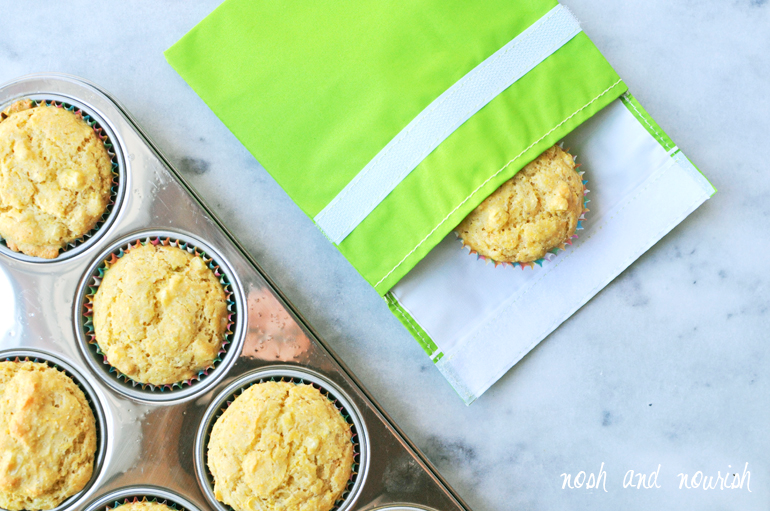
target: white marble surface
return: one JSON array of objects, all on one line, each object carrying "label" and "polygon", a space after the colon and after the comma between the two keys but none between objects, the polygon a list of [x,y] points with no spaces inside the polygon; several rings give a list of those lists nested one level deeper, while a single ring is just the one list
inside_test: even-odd
[{"label": "white marble surface", "polygon": [[[770,128],[770,3],[766,0],[582,0],[564,0],[640,101],[721,191],[647,253],[549,337],[472,406],[466,408],[383,303],[165,61],[162,52],[213,9],[220,1],[26,2],[0,1],[0,82],[33,72],[56,71],[79,75],[97,83],[117,96],[293,301],[474,510],[542,509],[643,510],[655,509],[766,510],[770,505],[770,380],[767,369],[770,359],[770,270],[770,172],[767,155]],[[703,471],[713,476],[749,463],[751,490],[679,490],[677,473]],[[562,490],[562,473],[596,472],[604,461],[608,491]],[[627,469],[650,472],[660,464],[659,489],[622,488]]]}]

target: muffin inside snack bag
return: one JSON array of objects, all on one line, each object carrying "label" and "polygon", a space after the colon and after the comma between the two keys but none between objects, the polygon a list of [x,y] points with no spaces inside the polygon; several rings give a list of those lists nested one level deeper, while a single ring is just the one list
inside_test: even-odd
[{"label": "muffin inside snack bag", "polygon": [[[481,2],[412,1],[394,9],[374,0],[345,4],[294,4],[286,11],[269,3],[228,0],[167,51],[165,57],[380,296],[466,402],[472,402],[525,354],[705,200],[715,190],[640,105],[567,8],[552,0],[492,0]],[[521,171],[562,141],[578,157],[591,181],[591,215],[583,227],[580,175]],[[519,271],[482,264],[458,249],[455,228],[465,243],[487,261],[516,265]],[[562,154],[555,161],[571,162]],[[261,38],[248,38],[258,29]]]},{"label": "muffin inside snack bag", "polygon": [[546,256],[570,243],[586,211],[584,204],[585,187],[581,175],[577,171],[574,157],[557,145],[549,149],[507,181],[488,197],[457,226],[454,232],[469,249],[471,254],[477,254],[496,263],[516,263],[523,265],[540,264]]}]

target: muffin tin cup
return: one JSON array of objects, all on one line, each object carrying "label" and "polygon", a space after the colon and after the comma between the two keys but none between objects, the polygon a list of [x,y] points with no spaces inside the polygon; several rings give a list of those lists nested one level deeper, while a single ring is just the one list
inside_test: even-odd
[{"label": "muffin tin cup", "polygon": [[207,447],[214,424],[234,400],[252,385],[270,381],[282,381],[300,384],[309,384],[318,389],[331,401],[351,426],[352,438],[354,445],[354,459],[353,472],[345,490],[331,511],[348,511],[354,506],[366,479],[369,466],[369,450],[368,433],[359,411],[349,398],[335,383],[318,373],[301,367],[282,365],[264,367],[244,374],[232,382],[217,395],[208,406],[195,437],[194,456],[196,476],[203,492],[210,504],[218,511],[235,511],[232,507],[217,500],[214,494],[214,482],[207,463]]},{"label": "muffin tin cup", "polygon": [[159,487],[147,485],[135,486],[130,486],[118,489],[101,496],[87,505],[83,511],[109,511],[121,505],[136,502],[148,501],[164,504],[176,511],[201,511],[198,507],[182,496],[177,493],[167,489]]},{"label": "muffin tin cup", "polygon": [[[178,403],[191,399],[216,385],[224,376],[240,354],[245,333],[244,322],[244,299],[241,285],[227,261],[214,249],[203,241],[183,233],[166,230],[149,230],[135,233],[116,241],[100,254],[91,265],[79,285],[75,303],[75,321],[78,344],[88,364],[102,381],[118,393],[139,401],[159,403]],[[226,292],[229,321],[225,338],[217,358],[210,366],[202,370],[193,378],[171,384],[159,385],[137,382],[110,364],[99,346],[92,323],[92,310],[93,298],[109,266],[133,248],[147,243],[179,247],[192,254],[201,256],[220,281]]]},{"label": "muffin tin cup", "polygon": [[31,349],[13,349],[0,351],[0,361],[22,362],[27,361],[43,363],[64,373],[82,390],[93,413],[95,421],[97,437],[97,448],[95,454],[92,475],[89,481],[80,491],[66,499],[58,506],[50,511],[62,511],[73,508],[93,486],[95,482],[100,476],[107,449],[107,426],[103,408],[93,388],[84,377],[74,366],[58,357],[45,352]]},{"label": "muffin tin cup", "polygon": [[0,253],[21,261],[37,263],[48,263],[59,262],[76,256],[86,251],[100,239],[113,223],[120,210],[125,193],[126,185],[126,176],[125,161],[119,140],[109,122],[98,112],[92,107],[85,105],[76,99],[55,94],[28,94],[0,105],[0,112],[17,101],[28,99],[32,101],[38,106],[44,103],[50,108],[63,108],[73,112],[93,128],[95,133],[104,143],[110,157],[113,175],[109,201],[103,214],[92,229],[79,238],[70,242],[60,250],[58,256],[52,259],[41,258],[14,251],[9,248],[0,236]]},{"label": "muffin tin cup", "polygon": [[[586,196],[591,191],[586,188],[588,181],[584,177],[584,171],[578,170],[581,164],[577,164],[575,170],[581,178],[583,190],[583,210],[580,215],[578,221],[575,231],[564,243],[548,251],[543,258],[530,262],[505,262],[497,261],[490,257],[482,255],[465,243],[461,236],[455,230],[454,232],[461,245],[460,250],[468,249],[470,255],[475,255],[477,259],[486,262],[484,264],[493,263],[496,269],[499,265],[504,268],[508,266],[512,268],[520,267],[522,269],[540,267],[546,262],[550,262],[557,256],[560,251],[565,251],[567,246],[571,246],[578,237],[578,231],[583,230],[583,223],[586,219],[585,216],[589,211],[587,205],[590,200]],[[573,160],[577,159],[577,155],[573,155]]]}]

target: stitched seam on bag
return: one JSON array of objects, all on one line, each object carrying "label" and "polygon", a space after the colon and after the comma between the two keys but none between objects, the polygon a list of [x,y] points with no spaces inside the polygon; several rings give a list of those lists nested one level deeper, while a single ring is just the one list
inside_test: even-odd
[{"label": "stitched seam on bag", "polygon": [[374,285],[375,289],[385,280],[405,261],[444,223],[466,202],[472,197],[491,180],[499,174],[511,164],[518,159],[529,150],[561,126],[607,93],[612,89],[622,82],[621,78],[604,91],[563,120],[537,140],[512,159],[486,180],[473,191],[448,214],[398,263],[383,277]]},{"label": "stitched seam on bag", "polygon": [[[384,193],[374,198],[363,210],[368,212],[353,218],[350,222],[341,232],[347,232],[352,226],[357,225],[371,213],[372,207],[378,204],[394,190],[396,185],[405,179],[412,172],[410,171],[405,173],[403,169],[387,186]],[[487,104],[494,98],[501,94],[493,92],[484,97],[466,111],[461,117],[465,117],[471,112],[480,110],[480,106]],[[529,62],[535,62],[544,60],[543,55],[549,56],[554,53],[555,49],[561,48],[565,43],[560,40]],[[420,162],[437,148],[433,148],[425,151],[410,161],[404,168],[416,168],[415,161]],[[458,130],[450,127],[445,130],[440,134],[436,136],[434,140],[427,144],[429,148],[434,145],[437,141],[445,139],[448,132]],[[415,125],[405,132],[403,137],[399,137],[399,142],[388,148],[377,160],[377,162],[399,144],[417,125]],[[466,83],[463,83],[427,113],[432,111],[454,94],[465,87]],[[353,187],[345,189],[339,196],[340,201],[351,191]],[[519,42],[501,54],[500,58],[519,44]],[[372,168],[376,167],[376,162],[367,170],[366,174],[370,173]]]},{"label": "stitched seam on bag", "polygon": [[628,102],[637,114],[644,122],[655,134],[657,139],[661,145],[665,150],[670,150],[669,144],[665,141],[662,136],[654,126],[648,121],[646,117],[643,113],[639,111],[635,105],[633,100],[629,98]]},{"label": "stitched seam on bag", "polygon": [[[391,147],[381,154],[377,156],[370,169],[373,167],[405,138],[419,123],[406,130],[401,132]],[[448,100],[469,83],[469,81],[465,81],[458,87],[428,110],[423,118],[440,106]],[[479,71],[483,70],[490,65],[498,60],[511,51],[525,40],[520,40],[505,51],[487,62],[483,63]],[[336,199],[341,199],[350,192],[350,188],[346,188],[342,192]],[[543,20],[543,24],[556,14],[556,11],[553,11]],[[477,71],[474,67],[469,73]],[[369,170],[365,173],[368,174]]]},{"label": "stitched seam on bag", "polygon": [[[422,340],[421,345],[426,353],[431,356],[439,349],[432,350],[429,342],[422,336],[418,329],[413,326],[413,323],[410,317],[405,314],[402,310],[402,306],[400,305],[392,294],[389,294],[388,297],[391,303],[401,315],[406,322],[408,327]],[[431,350],[429,354],[427,350]]]}]

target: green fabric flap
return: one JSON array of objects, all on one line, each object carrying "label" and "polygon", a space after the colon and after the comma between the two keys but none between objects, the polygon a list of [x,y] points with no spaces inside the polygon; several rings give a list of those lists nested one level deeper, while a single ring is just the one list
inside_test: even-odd
[{"label": "green fabric flap", "polygon": [[[228,0],[166,52],[166,58],[311,219],[324,208],[373,157],[435,98],[556,5],[552,0],[490,0],[485,2],[414,0],[397,4],[373,1],[314,3],[274,1]],[[491,192],[532,159],[625,91],[626,87],[583,32],[485,106],[434,150],[338,247],[382,296]]]}]

